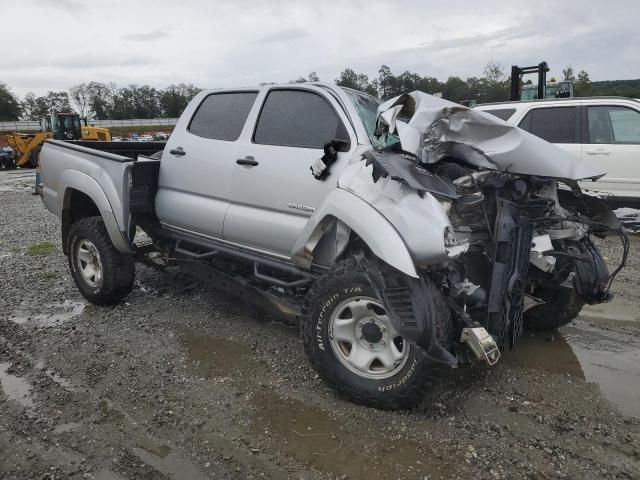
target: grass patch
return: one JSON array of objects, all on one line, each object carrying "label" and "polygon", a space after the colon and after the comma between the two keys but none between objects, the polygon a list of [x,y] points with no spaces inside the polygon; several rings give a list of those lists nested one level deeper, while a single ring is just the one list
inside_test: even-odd
[{"label": "grass patch", "polygon": [[11,252],[15,254],[19,253],[21,252],[21,248],[15,246],[11,248]]},{"label": "grass patch", "polygon": [[59,277],[59,272],[55,271],[47,271],[44,273],[44,277],[48,279],[51,279]]},{"label": "grass patch", "polygon": [[44,256],[49,255],[53,253],[55,249],[55,245],[50,242],[43,242],[41,243],[34,244],[28,247],[27,253],[32,256]]}]

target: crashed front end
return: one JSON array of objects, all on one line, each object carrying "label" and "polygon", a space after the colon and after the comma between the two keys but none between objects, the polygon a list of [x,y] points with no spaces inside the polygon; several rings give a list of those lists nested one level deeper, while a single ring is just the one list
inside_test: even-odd
[{"label": "crashed front end", "polygon": [[[367,200],[396,227],[408,246],[420,271],[418,279],[368,264],[372,280],[400,332],[423,348],[432,358],[452,365],[476,357],[493,365],[501,353],[511,349],[523,333],[529,311],[565,298],[557,292],[571,292],[579,306],[609,301],[611,282],[626,260],[628,241],[620,224],[603,200],[580,190],[577,180],[596,179],[605,174],[554,146],[495,117],[417,91],[385,102],[378,109],[378,121],[375,135],[379,147],[366,152],[360,165],[352,165],[341,175],[340,186]],[[621,264],[611,273],[591,237],[619,236],[624,247]],[[436,298],[445,297],[448,325],[442,323],[443,311]]]}]

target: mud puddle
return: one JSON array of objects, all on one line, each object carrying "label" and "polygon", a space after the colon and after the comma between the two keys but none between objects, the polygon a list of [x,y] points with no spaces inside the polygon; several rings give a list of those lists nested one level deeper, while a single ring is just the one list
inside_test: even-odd
[{"label": "mud puddle", "polygon": [[68,321],[83,313],[86,303],[70,300],[66,300],[62,303],[45,305],[42,310],[48,310],[48,313],[33,315],[26,315],[21,312],[15,313],[8,318],[16,324],[22,325],[28,322],[43,327],[49,327],[58,325]]},{"label": "mud puddle", "polygon": [[627,303],[619,297],[614,297],[612,301],[607,303],[592,305],[585,305],[581,312],[579,317],[588,320],[605,320],[627,322],[638,322],[640,327],[640,307],[636,304]]},{"label": "mud puddle", "polygon": [[[107,422],[117,425],[120,430],[126,432],[128,437],[135,446],[130,451],[142,462],[172,479],[192,479],[197,480],[205,478],[191,461],[172,449],[165,440],[155,438],[141,426],[141,424],[117,407],[106,400],[101,400],[98,405],[102,417],[97,423]],[[156,474],[145,478],[160,478]],[[108,470],[105,475],[112,474]]]},{"label": "mud puddle", "polygon": [[242,376],[244,372],[254,375],[260,370],[260,366],[254,359],[254,353],[248,346],[227,339],[189,333],[180,337],[181,343],[198,374],[206,378],[225,376],[232,374],[236,376]]},{"label": "mud puddle", "polygon": [[23,379],[12,374],[8,373],[11,364],[6,362],[0,362],[0,384],[4,393],[9,399],[17,402],[27,408],[33,407],[34,403],[32,395],[32,387],[30,383]]},{"label": "mud puddle", "polygon": [[423,479],[451,478],[455,473],[452,465],[446,462],[438,453],[434,452],[427,441],[421,442],[400,438],[395,438],[389,433],[378,430],[368,431],[365,425],[360,432],[346,427],[323,411],[295,399],[284,399],[271,391],[266,390],[255,394],[252,400],[252,404],[256,410],[252,420],[252,429],[254,433],[268,437],[273,447],[303,463],[311,465],[315,469],[352,479],[390,478]]},{"label": "mud puddle", "polygon": [[151,466],[166,476],[173,479],[182,479],[203,480],[208,478],[206,475],[202,474],[196,466],[189,461],[184,459],[176,453],[170,450],[163,454],[158,454],[151,451],[146,448],[133,448],[132,452],[145,463]]},{"label": "mud puddle", "polygon": [[597,385],[603,395],[624,414],[640,417],[640,343],[626,335],[618,335],[595,328],[590,329],[580,326],[566,326],[557,331],[548,331],[532,333],[526,332],[515,350],[504,358],[504,362],[561,374],[568,374]]}]

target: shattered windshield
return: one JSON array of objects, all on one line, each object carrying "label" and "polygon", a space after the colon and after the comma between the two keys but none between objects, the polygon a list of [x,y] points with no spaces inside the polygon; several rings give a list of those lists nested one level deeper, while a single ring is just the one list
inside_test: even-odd
[{"label": "shattered windshield", "polygon": [[378,138],[374,135],[378,114],[377,109],[382,102],[376,98],[348,88],[342,89],[346,92],[355,107],[373,146],[377,148],[388,146],[393,143],[397,143],[399,139],[394,135],[389,135],[386,141],[382,138]]}]

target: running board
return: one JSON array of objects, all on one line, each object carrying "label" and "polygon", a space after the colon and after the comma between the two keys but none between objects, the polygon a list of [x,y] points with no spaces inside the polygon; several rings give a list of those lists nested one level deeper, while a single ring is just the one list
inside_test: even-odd
[{"label": "running board", "polygon": [[195,261],[188,259],[176,259],[176,261],[186,272],[218,289],[247,300],[257,306],[282,317],[289,323],[297,323],[301,317],[301,308],[298,304],[259,288],[251,283],[248,279],[240,276],[227,273],[199,261]]}]

